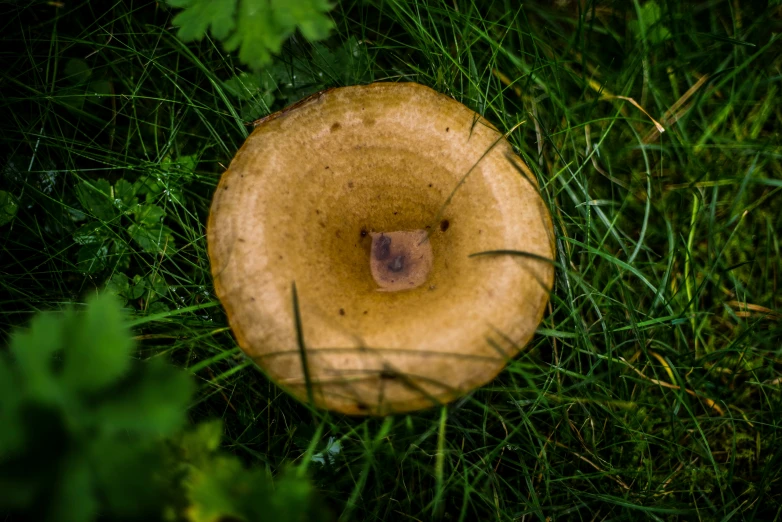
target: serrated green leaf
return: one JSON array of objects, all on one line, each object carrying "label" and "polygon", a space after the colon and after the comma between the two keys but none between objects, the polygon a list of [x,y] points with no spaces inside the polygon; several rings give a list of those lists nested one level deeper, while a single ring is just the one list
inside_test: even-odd
[{"label": "serrated green leaf", "polygon": [[272,520],[276,522],[297,522],[303,520],[314,522],[328,520],[328,512],[315,501],[314,490],[310,481],[305,477],[285,472],[273,485],[270,477],[261,468],[245,469],[237,458],[216,456],[212,453],[219,444],[222,427],[220,423],[204,425],[182,437],[181,444],[185,458],[190,462],[190,473],[185,485],[190,505],[184,514],[190,522],[218,522],[225,519],[252,520]]},{"label": "serrated green leaf", "polygon": [[253,0],[243,0],[240,4],[236,31],[224,40],[224,46],[229,51],[239,51],[239,59],[254,69],[259,69],[271,61],[271,54],[279,51],[283,41],[289,34],[281,33],[274,23],[272,10],[268,2]]},{"label": "serrated green leaf", "polygon": [[140,178],[133,184],[136,195],[141,196],[143,195],[146,203],[152,203],[164,192],[165,188],[162,182],[150,176],[144,176]]},{"label": "serrated green leaf", "polygon": [[73,238],[76,243],[82,245],[102,244],[109,236],[108,230],[102,222],[93,221],[79,227],[74,233]]},{"label": "serrated green leaf", "polygon": [[214,457],[200,467],[192,470],[186,487],[190,505],[185,514],[190,522],[218,522],[227,518],[233,518],[241,520],[276,520],[271,513],[265,513],[263,518],[249,518],[242,508],[241,501],[251,497],[256,504],[266,506],[271,496],[270,488],[264,472],[260,470],[246,470],[238,459],[231,457]]},{"label": "serrated green leaf", "polygon": [[116,212],[113,203],[111,192],[111,186],[107,180],[102,179],[91,181],[83,181],[76,185],[76,195],[83,208],[97,218],[105,221],[113,218]]},{"label": "serrated green leaf", "polygon": [[172,21],[174,26],[179,27],[178,36],[184,41],[201,40],[209,30],[214,37],[221,40],[225,38],[234,30],[235,24],[234,18],[237,0],[168,0],[168,5],[184,9],[181,13],[177,14]]},{"label": "serrated green leaf", "polygon": [[182,428],[186,419],[185,415],[188,404],[194,391],[194,385],[190,376],[182,370],[166,364],[160,360],[155,359],[143,364],[143,371],[137,379],[123,387],[121,391],[102,403],[95,411],[96,421],[101,423],[103,430],[110,433],[132,433],[150,435],[167,436]]},{"label": "serrated green leaf", "polygon": [[179,440],[179,445],[184,453],[184,459],[200,467],[205,462],[209,460],[211,453],[215,452],[220,446],[223,434],[223,424],[220,419],[216,419],[198,424],[195,428],[180,435]]},{"label": "serrated green leaf", "polygon": [[138,275],[133,277],[133,285],[129,291],[129,299],[137,299],[143,296],[147,289],[146,281],[142,276]]},{"label": "serrated green leaf", "polygon": [[71,312],[68,316],[66,325],[67,339],[63,357],[62,379],[67,386],[74,390],[94,392],[111,384],[124,375],[130,366],[130,354],[133,348],[133,343],[118,304],[114,298],[105,293],[89,300],[85,312],[78,314]]},{"label": "serrated green leaf", "polygon": [[135,224],[128,227],[128,231],[131,237],[145,252],[152,253],[161,253],[167,250],[171,250],[174,245],[173,235],[171,229],[163,225],[158,225],[149,227]]},{"label": "serrated green leaf", "polygon": [[198,163],[198,156],[194,155],[182,155],[177,158],[175,162],[167,155],[160,164],[161,169],[168,173],[189,174],[193,173]]},{"label": "serrated green leaf", "polygon": [[3,226],[13,220],[17,213],[18,209],[18,202],[12,194],[8,192],[0,190],[0,226]]},{"label": "serrated green leaf", "polygon": [[173,24],[179,28],[178,36],[185,41],[198,40],[204,37],[209,30],[215,38],[222,40],[227,50],[233,51],[238,49],[240,60],[257,70],[270,62],[272,53],[278,53],[283,41],[287,38],[298,28],[307,39],[312,40],[325,38],[334,24],[326,14],[333,7],[324,0],[200,0],[168,0],[169,5],[185,9],[173,18]]},{"label": "serrated green leaf", "polygon": [[195,170],[198,164],[199,158],[195,155],[183,155],[178,157],[177,162],[179,172],[184,172],[192,174]]},{"label": "serrated green leaf", "polygon": [[125,179],[119,179],[114,186],[114,206],[123,211],[132,208],[137,204],[136,194],[134,185]]},{"label": "serrated green leaf", "polygon": [[130,282],[128,276],[123,273],[114,273],[104,286],[104,291],[116,297],[127,298],[130,290]]},{"label": "serrated green leaf", "polygon": [[82,246],[79,250],[77,258],[77,267],[79,271],[89,274],[104,271],[107,265],[108,246],[102,243],[90,244]]},{"label": "serrated green leaf", "polygon": [[164,210],[158,206],[153,204],[146,204],[142,205],[137,205],[134,209],[134,217],[137,223],[146,226],[153,226],[158,224],[166,214]]},{"label": "serrated green leaf", "polygon": [[54,314],[39,314],[32,319],[28,329],[14,334],[11,339],[10,352],[14,359],[22,389],[26,396],[44,402],[56,402],[59,394],[59,387],[54,378],[53,366],[55,362],[55,354],[64,348],[63,339],[63,320]]},{"label": "serrated green leaf", "polygon": [[281,28],[281,32],[287,36],[298,28],[306,39],[313,41],[326,38],[333,26],[333,22],[324,14],[331,10],[331,5],[325,0],[270,0],[271,8],[274,13],[276,23]]}]

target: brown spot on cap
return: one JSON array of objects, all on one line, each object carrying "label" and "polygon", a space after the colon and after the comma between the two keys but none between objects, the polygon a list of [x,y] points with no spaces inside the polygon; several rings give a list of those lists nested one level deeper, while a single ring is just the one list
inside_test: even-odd
[{"label": "brown spot on cap", "polygon": [[378,237],[373,240],[373,255],[375,259],[381,261],[386,259],[390,256],[392,239],[390,236],[381,233]]},{"label": "brown spot on cap", "polygon": [[428,278],[433,265],[433,256],[431,243],[423,229],[412,231],[399,231],[379,233],[373,233],[372,255],[370,257],[370,267],[373,278],[381,291],[390,292],[413,289],[423,284]]}]

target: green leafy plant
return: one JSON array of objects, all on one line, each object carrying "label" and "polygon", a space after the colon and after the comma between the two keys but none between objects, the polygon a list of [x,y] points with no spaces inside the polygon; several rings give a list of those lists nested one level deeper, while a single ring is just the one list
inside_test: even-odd
[{"label": "green leafy plant", "polygon": [[224,89],[239,100],[242,119],[248,121],[254,120],[270,112],[270,108],[276,100],[288,104],[331,86],[363,83],[369,80],[369,59],[365,45],[353,35],[335,49],[331,49],[319,43],[313,44],[312,49],[313,62],[307,64],[295,62],[290,64],[276,62],[259,70],[239,73],[223,82]]},{"label": "green leafy plant", "polygon": [[142,516],[162,504],[167,487],[163,480],[161,437],[171,436],[184,425],[186,408],[194,389],[192,381],[185,373],[158,360],[141,363],[131,357],[134,345],[118,306],[106,297],[92,300],[82,314],[71,309],[61,314],[43,314],[36,317],[28,329],[12,336],[8,352],[0,357],[0,468],[0,509],[32,513],[43,520],[93,520],[99,511],[118,516]]},{"label": "green leafy plant", "polygon": [[126,303],[142,300],[143,308],[149,313],[167,312],[169,308],[162,300],[168,293],[168,285],[163,276],[156,272],[152,272],[144,276],[138,274],[130,278],[126,274],[119,272],[112,275],[106,283],[105,288],[107,292],[121,299]]},{"label": "green leafy plant", "polygon": [[245,469],[237,458],[223,455],[218,452],[223,430],[222,422],[214,421],[200,424],[196,429],[182,435],[178,442],[182,460],[188,466],[188,478],[183,482],[189,504],[185,511],[187,519],[193,522],[217,522],[226,518],[251,521],[266,520],[278,522],[315,522],[329,520],[328,512],[316,501],[311,483],[295,470],[288,470],[273,484],[266,471],[260,468]]},{"label": "green leafy plant", "polygon": [[12,221],[16,215],[18,210],[18,203],[15,197],[11,193],[0,190],[0,226],[4,225]]},{"label": "green leafy plant", "polygon": [[228,51],[239,51],[239,59],[256,70],[270,63],[272,55],[279,52],[283,43],[297,28],[307,40],[314,41],[325,38],[334,24],[326,15],[332,6],[324,0],[167,0],[170,6],[184,9],[174,17],[173,24],[179,28],[178,35],[184,41],[202,40],[208,32],[215,38],[222,41]]},{"label": "green leafy plant", "polygon": [[[161,205],[172,203],[181,204],[183,200],[182,185],[192,173],[198,160],[193,156],[181,156],[175,163],[168,156],[157,166],[158,176],[145,175],[132,182],[121,178],[112,185],[106,179],[84,180],[76,185],[75,194],[84,211],[74,213],[74,220],[87,220],[73,234],[74,241],[81,246],[78,253],[77,267],[84,273],[97,273],[109,268],[116,270],[127,270],[130,261],[127,237],[145,254],[164,254],[175,247],[173,231],[163,223],[167,213]],[[177,179],[175,188],[168,185],[171,179]]]},{"label": "green leafy plant", "polygon": [[[162,222],[166,215],[165,210],[153,202],[165,189],[160,184],[146,176],[133,183],[121,178],[112,186],[107,180],[83,181],[76,186],[76,196],[86,212],[84,217],[89,220],[74,232],[72,239],[81,246],[78,255],[77,267],[84,273],[95,273],[110,268],[127,269],[129,262],[129,254],[126,243],[121,236],[117,235],[111,226],[121,223],[120,218],[124,217],[132,222],[124,230],[136,245],[144,252],[155,254],[163,253],[174,246],[173,231]],[[140,202],[138,196],[145,196],[144,201]]]},{"label": "green leafy plant", "polygon": [[8,349],[0,355],[0,514],[22,515],[38,520],[83,522],[102,517],[155,519],[168,513],[167,518],[206,522],[222,520],[228,517],[234,520],[323,520],[323,511],[315,501],[311,484],[301,473],[291,473],[274,482],[264,469],[246,469],[236,457],[220,453],[222,421],[207,422],[185,432],[187,407],[195,390],[191,376],[157,358],[143,362],[133,357],[136,348],[116,300],[106,295],[91,299],[82,312],[72,308],[62,313],[48,313],[35,316],[28,329],[13,334]]}]

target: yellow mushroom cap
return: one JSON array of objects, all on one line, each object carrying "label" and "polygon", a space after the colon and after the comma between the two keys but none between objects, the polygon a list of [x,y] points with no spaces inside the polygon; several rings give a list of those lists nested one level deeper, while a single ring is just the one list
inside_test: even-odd
[{"label": "yellow mushroom cap", "polygon": [[[451,401],[492,380],[532,337],[543,315],[553,281],[553,229],[534,177],[506,140],[491,124],[463,105],[424,86],[412,83],[378,83],[325,91],[259,122],[222,176],[211,206],[207,232],[209,257],[216,290],[240,347],[278,384],[302,400],[345,413],[381,415],[418,409]],[[294,282],[298,297],[298,314],[304,349],[300,346],[292,296]],[[406,277],[407,289],[381,279],[397,272]],[[469,255],[497,250],[522,252],[530,255]]]}]

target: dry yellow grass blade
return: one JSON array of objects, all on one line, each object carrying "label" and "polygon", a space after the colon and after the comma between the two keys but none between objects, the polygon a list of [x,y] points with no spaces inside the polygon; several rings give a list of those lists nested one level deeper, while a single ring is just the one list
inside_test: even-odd
[{"label": "dry yellow grass blade", "polygon": [[[671,389],[683,391],[694,397],[701,399],[711,408],[715,410],[720,416],[724,415],[724,411],[722,407],[713,400],[692,390],[685,388],[649,377],[633,366],[626,360],[621,357],[619,359],[621,360],[637,374],[644,379],[657,385]],[[672,378],[672,373],[666,363],[665,365],[666,369]]]},{"label": "dry yellow grass blade", "polygon": [[735,310],[735,314],[739,317],[745,318],[755,315],[765,315],[767,319],[778,320],[782,319],[782,314],[769,308],[758,305],[733,300],[726,302],[726,305]]},{"label": "dry yellow grass blade", "polygon": [[626,101],[632,104],[647,116],[653,123],[658,133],[662,134],[666,129],[657,121],[637,102],[633,98],[624,96],[616,95],[606,95],[602,97],[601,96],[601,100],[609,100],[618,99]]},{"label": "dry yellow grass blade", "polygon": [[[675,102],[669,108],[662,117],[662,121],[665,126],[669,127],[675,123],[682,116],[690,110],[692,104],[683,107],[686,102],[702,87],[709,78],[708,74],[699,77],[701,78]],[[643,143],[647,144],[657,138],[662,133],[656,128],[648,133],[643,139]]]}]

